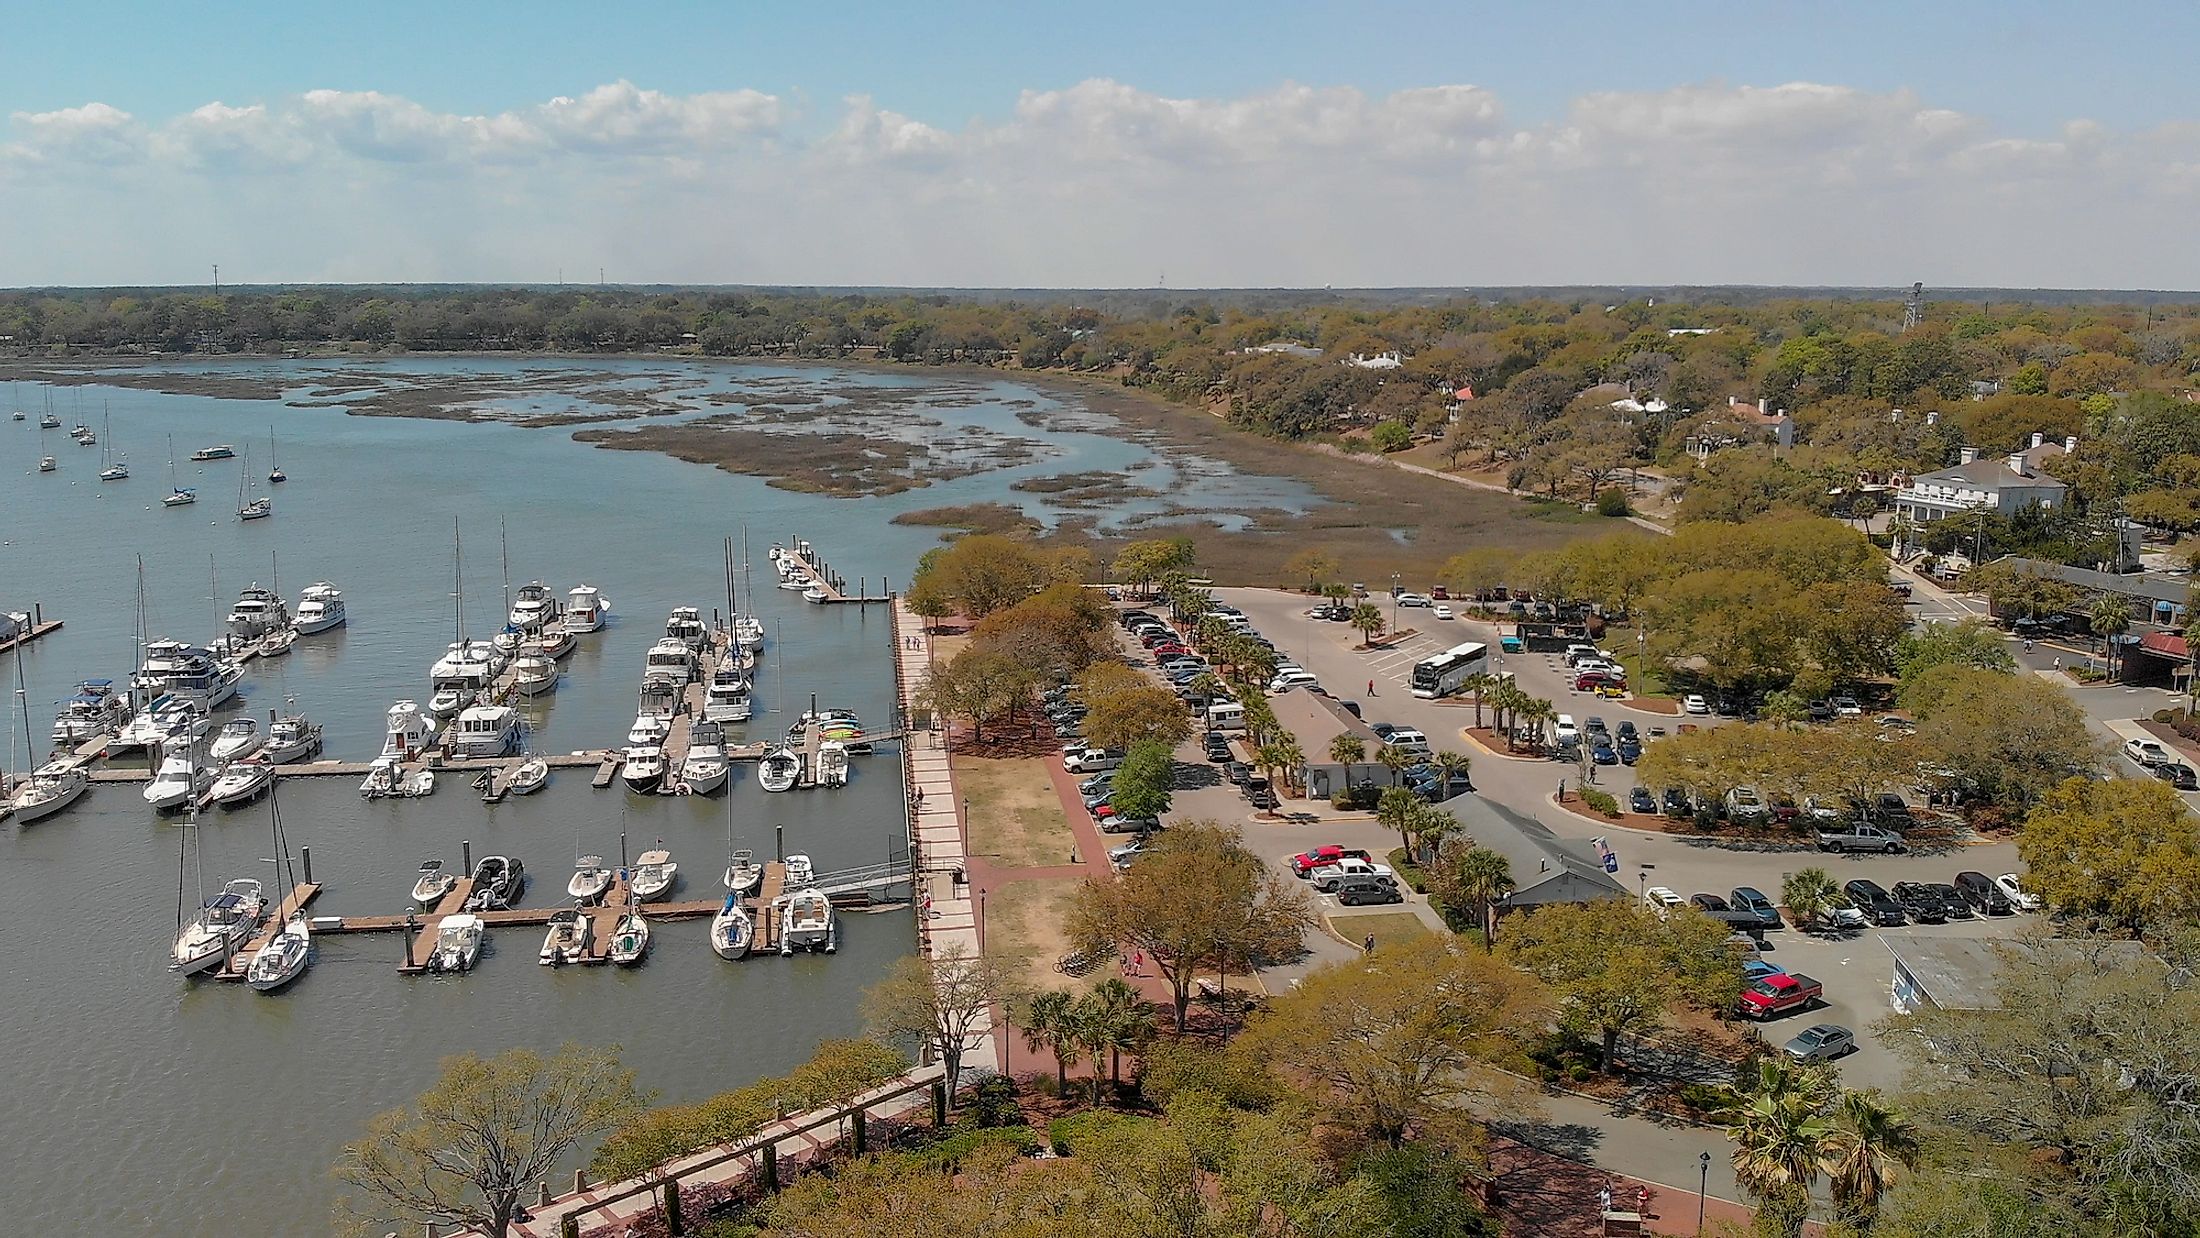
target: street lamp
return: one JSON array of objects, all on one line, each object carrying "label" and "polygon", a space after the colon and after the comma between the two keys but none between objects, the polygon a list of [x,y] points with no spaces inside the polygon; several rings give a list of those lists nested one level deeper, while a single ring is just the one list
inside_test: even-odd
[{"label": "street lamp", "polygon": [[1699,1186],[1699,1214],[1697,1232],[1698,1238],[1703,1235],[1705,1227],[1705,1215],[1708,1175],[1708,1171],[1712,1158],[1708,1150],[1699,1154],[1700,1181]]}]

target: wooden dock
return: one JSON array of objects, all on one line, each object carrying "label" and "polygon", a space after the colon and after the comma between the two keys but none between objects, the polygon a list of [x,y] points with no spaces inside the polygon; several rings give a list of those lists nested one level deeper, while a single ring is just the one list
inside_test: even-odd
[{"label": "wooden dock", "polygon": [[305,909],[321,893],[322,885],[312,882],[300,882],[281,902],[274,913],[246,945],[233,956],[225,967],[210,973],[216,979],[239,981],[245,979],[253,958],[284,926],[293,915]]},{"label": "wooden dock", "polygon": [[[523,759],[513,757],[475,758],[437,757],[409,762],[402,766],[402,772],[410,773],[422,768],[434,770],[439,776],[496,771],[507,773]],[[362,779],[373,767],[373,762],[322,761],[293,763],[275,767],[277,778],[349,776]],[[566,754],[545,754],[544,758],[553,769],[586,768],[616,761],[616,752],[583,751]],[[150,780],[154,772],[151,768],[131,767],[91,769],[90,776],[92,783],[142,783]],[[91,760],[80,753],[74,760],[81,764]]]},{"label": "wooden dock", "polygon": [[822,596],[810,597],[805,593],[805,600],[820,604],[850,604],[859,605],[890,604],[894,596],[883,577],[878,580],[879,591],[876,595],[869,592],[869,578],[859,578],[856,591],[850,592],[845,577],[835,572],[811,543],[804,539],[792,538],[783,554],[806,574],[811,584]]},{"label": "wooden dock", "polygon": [[30,626],[25,630],[12,637],[0,642],[0,653],[8,652],[22,645],[26,645],[51,633],[59,630],[64,626],[61,620],[45,621],[34,619]]}]

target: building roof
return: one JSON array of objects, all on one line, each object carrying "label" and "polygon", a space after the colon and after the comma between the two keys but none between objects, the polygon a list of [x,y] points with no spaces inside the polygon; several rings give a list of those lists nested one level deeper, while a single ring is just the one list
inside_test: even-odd
[{"label": "building roof", "polygon": [[2050,476],[2020,474],[2009,468],[2006,457],[1985,457],[1972,462],[1913,476],[1911,485],[1937,484],[1995,490],[2011,486],[2022,486],[2060,491],[2066,489],[2064,483]]},{"label": "building roof", "polygon": [[2020,571],[2034,575],[2054,577],[2086,590],[2104,593],[2113,593],[2153,602],[2185,603],[2189,585],[2184,581],[2167,579],[2143,573],[2117,574],[2007,555],[2001,561]]},{"label": "building roof", "polygon": [[1453,814],[1477,845],[1496,851],[1507,858],[1516,887],[1505,905],[1518,907],[1628,896],[1628,890],[1604,871],[1588,842],[1561,839],[1543,824],[1469,792],[1446,800],[1438,806]]},{"label": "building roof", "polygon": [[1994,982],[2002,965],[2013,956],[2037,958],[2055,952],[2105,951],[2134,960],[2147,954],[2137,942],[2068,942],[1956,937],[1905,930],[1883,930],[1876,935],[1900,967],[1913,980],[1920,995],[1942,1010],[1988,1010],[1998,1008]]},{"label": "building roof", "polygon": [[2141,636],[2138,645],[2149,652],[2165,656],[2178,661],[2185,661],[2190,659],[2190,647],[2184,636],[2170,632],[2150,632]]}]

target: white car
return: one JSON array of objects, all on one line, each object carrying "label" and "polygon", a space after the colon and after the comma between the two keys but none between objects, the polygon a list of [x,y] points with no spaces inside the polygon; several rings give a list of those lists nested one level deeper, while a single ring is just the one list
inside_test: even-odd
[{"label": "white car", "polygon": [[2022,888],[2018,875],[2014,873],[2006,873],[1994,878],[1994,884],[2009,900],[2013,907],[2022,912],[2035,912],[2041,909],[2042,900],[2036,895]]},{"label": "white car", "polygon": [[1445,621],[1453,620],[1455,616],[1453,609],[1449,605],[1439,604],[1433,607],[1433,616],[1436,620]]},{"label": "white car", "polygon": [[1710,712],[1708,702],[1701,694],[1688,694],[1683,698],[1682,705],[1684,712],[1693,715],[1706,715]]},{"label": "white car", "polygon": [[1644,902],[1654,908],[1661,917],[1672,911],[1686,906],[1686,902],[1672,889],[1662,886],[1651,886],[1644,893]]},{"label": "white car", "polygon": [[1395,597],[1396,604],[1401,607],[1429,607],[1433,605],[1433,599],[1426,595],[1408,591],[1398,593]]},{"label": "white car", "polygon": [[2125,756],[2136,764],[2149,769],[2159,765],[2167,764],[2170,760],[2169,755],[2158,742],[2146,739],[2131,739],[2125,744],[2123,751]]},{"label": "white car", "polygon": [[1563,745],[1579,742],[1580,734],[1575,719],[1569,714],[1557,714],[1554,722],[1553,735],[1555,743]]},{"label": "white car", "polygon": [[1267,691],[1271,694],[1281,694],[1296,688],[1314,688],[1319,686],[1318,679],[1312,674],[1302,669],[1291,668],[1279,671],[1267,686]]}]

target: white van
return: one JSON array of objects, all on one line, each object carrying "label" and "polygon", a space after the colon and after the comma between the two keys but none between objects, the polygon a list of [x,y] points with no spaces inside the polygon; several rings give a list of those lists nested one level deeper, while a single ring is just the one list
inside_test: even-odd
[{"label": "white van", "polygon": [[1244,730],[1246,710],[1242,704],[1234,701],[1219,701],[1209,705],[1206,710],[1206,724],[1211,729],[1229,731]]},{"label": "white van", "polygon": [[1386,746],[1425,756],[1430,752],[1429,742],[1422,732],[1411,728],[1398,728],[1393,731],[1385,742]]},{"label": "white van", "polygon": [[1117,750],[1087,747],[1070,749],[1063,758],[1064,769],[1072,773],[1087,774],[1114,770],[1121,766],[1125,754]]},{"label": "white van", "polygon": [[1319,686],[1318,679],[1312,674],[1302,669],[1294,668],[1280,669],[1268,686],[1268,692],[1272,694],[1280,694],[1296,688],[1313,688]]},{"label": "white van", "polygon": [[1560,713],[1556,717],[1554,727],[1554,741],[1561,746],[1577,744],[1580,738],[1580,733],[1574,718],[1569,714]]}]

